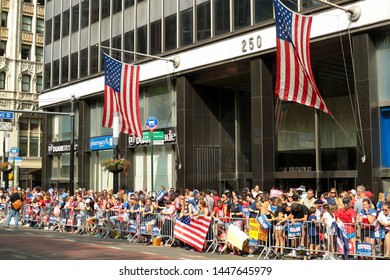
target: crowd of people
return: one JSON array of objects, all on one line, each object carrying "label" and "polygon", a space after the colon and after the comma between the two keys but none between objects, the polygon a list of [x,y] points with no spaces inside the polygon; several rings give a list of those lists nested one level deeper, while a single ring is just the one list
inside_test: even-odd
[{"label": "crowd of people", "polygon": [[[288,256],[295,257],[298,251],[304,250],[311,257],[315,259],[324,246],[328,250],[337,245],[326,242],[334,233],[334,222],[343,224],[347,237],[352,245],[353,253],[356,253],[356,241],[366,242],[372,245],[372,258],[375,258],[375,245],[382,246],[385,259],[390,257],[390,217],[389,213],[390,197],[387,193],[379,193],[377,200],[362,184],[348,191],[343,191],[339,194],[335,188],[316,196],[315,191],[302,186],[285,191],[262,191],[258,185],[250,189],[246,188],[241,191],[226,190],[219,194],[216,190],[200,191],[196,189],[175,190],[162,187],[157,193],[149,193],[144,189],[137,191],[120,190],[117,194],[110,190],[97,191],[77,189],[72,196],[64,189],[52,188],[46,191],[36,188],[23,190],[19,188],[6,190],[0,189],[0,217],[8,229],[13,219],[14,228],[18,228],[20,210],[13,208],[12,203],[20,199],[39,215],[40,209],[51,208],[54,215],[64,211],[68,217],[77,212],[86,219],[87,233],[102,234],[95,231],[98,221],[114,224],[118,221],[134,221],[139,217],[145,223],[147,232],[151,232],[153,226],[156,222],[156,213],[164,217],[164,224],[161,231],[171,230],[174,217],[182,219],[210,216],[214,219],[214,235],[226,234],[227,227],[232,224],[244,231],[247,224],[244,219],[264,217],[272,226],[273,247],[277,256],[283,256],[286,247],[293,248]],[[287,238],[287,224],[299,224],[303,224],[302,233],[298,238]],[[223,243],[219,248],[219,253],[244,254],[241,250],[227,243]],[[60,231],[60,227],[47,220],[42,223],[29,223],[25,225]],[[83,230],[76,225],[76,232]],[[144,241],[150,243],[151,238]],[[187,244],[186,249],[192,249]]]}]

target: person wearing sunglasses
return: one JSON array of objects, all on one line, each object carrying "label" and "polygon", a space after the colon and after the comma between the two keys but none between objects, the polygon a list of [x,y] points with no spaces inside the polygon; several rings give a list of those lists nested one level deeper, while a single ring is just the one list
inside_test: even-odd
[{"label": "person wearing sunglasses", "polygon": [[390,258],[390,210],[389,212],[390,205],[390,201],[385,201],[382,206],[382,210],[379,214],[377,220],[378,223],[382,225],[385,229],[385,239],[384,243],[385,247],[385,253],[384,257],[388,259]]}]

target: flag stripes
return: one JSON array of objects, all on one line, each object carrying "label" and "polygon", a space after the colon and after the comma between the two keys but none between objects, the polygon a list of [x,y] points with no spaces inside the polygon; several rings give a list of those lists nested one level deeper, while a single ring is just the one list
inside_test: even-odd
[{"label": "flag stripes", "polygon": [[310,34],[312,21],[312,17],[308,16],[303,16],[293,12],[286,7],[278,0],[274,0],[276,26],[277,70],[275,92],[280,99],[286,101],[291,101],[316,108],[326,113],[331,114],[324,102],[316,85],[312,71],[310,61]]},{"label": "flag stripes", "polygon": [[189,225],[177,218],[175,225],[174,230],[174,236],[178,239],[198,250],[201,251],[203,250],[203,245],[206,239],[206,237],[211,221],[211,217],[202,217],[195,219],[190,219]]},{"label": "flag stripes", "polygon": [[113,127],[113,122],[114,112],[119,112],[120,126],[120,131],[126,134],[133,134],[136,136],[142,137],[142,129],[140,117],[139,100],[139,77],[140,67],[122,63],[112,58],[104,53],[105,88],[104,86],[104,107],[102,123],[102,127]]}]

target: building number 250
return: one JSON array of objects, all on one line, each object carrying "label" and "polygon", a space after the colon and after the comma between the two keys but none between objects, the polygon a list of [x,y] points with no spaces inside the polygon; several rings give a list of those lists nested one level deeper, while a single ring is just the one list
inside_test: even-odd
[{"label": "building number 250", "polygon": [[259,35],[255,38],[251,37],[247,39],[243,39],[242,42],[242,52],[247,52],[248,50],[252,51],[256,46],[259,50],[261,47],[262,43],[261,36]]}]

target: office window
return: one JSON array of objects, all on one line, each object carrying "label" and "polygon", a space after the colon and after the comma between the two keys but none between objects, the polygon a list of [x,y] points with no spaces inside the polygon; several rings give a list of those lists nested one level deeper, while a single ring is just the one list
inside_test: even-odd
[{"label": "office window", "polygon": [[7,27],[8,13],[9,12],[2,12],[1,23],[1,27]]},{"label": "office window", "polygon": [[72,54],[71,55],[70,72],[71,73],[70,78],[71,82],[72,80],[76,80],[78,77],[78,54],[77,52]]},{"label": "office window", "polygon": [[41,91],[42,93],[43,85],[43,77],[41,76],[37,76],[36,81],[36,92],[40,93]]},{"label": "office window", "polygon": [[80,78],[86,77],[88,74],[88,48],[86,48],[80,51]]},{"label": "office window", "polygon": [[[103,71],[104,69],[104,56],[102,52],[98,52],[100,53],[100,71]],[[101,42],[101,46],[104,46],[109,47],[109,40],[108,40]],[[109,54],[110,54],[109,50],[104,51]]]},{"label": "office window", "polygon": [[4,72],[0,72],[0,89],[5,89],[5,82],[6,74]]},{"label": "office window", "polygon": [[22,74],[21,86],[21,90],[24,92],[30,92],[30,87],[31,79],[30,75],[24,74]]},{"label": "office window", "polygon": [[1,41],[0,44],[0,56],[5,56],[6,52],[6,49],[7,41]]},{"label": "office window", "polygon": [[54,22],[54,41],[59,40],[61,35],[60,32],[61,28],[60,30],[61,24],[61,16],[60,14],[56,16],[55,15]]},{"label": "office window", "polygon": [[151,28],[150,35],[150,44],[151,54],[156,54],[161,53],[161,20],[158,20],[150,24],[150,30]]},{"label": "office window", "polygon": [[[124,50],[133,51],[134,51],[134,31],[129,31],[124,34]],[[133,54],[124,52],[124,61],[127,62],[133,62],[134,60],[134,56]]]},{"label": "office window", "polygon": [[102,20],[110,16],[110,0],[103,0],[101,1],[102,5],[101,3],[102,9]]},{"label": "office window", "polygon": [[69,70],[69,56],[64,56],[66,57],[62,57],[61,62],[61,83],[63,84],[68,82],[69,80],[68,74]]},{"label": "office window", "polygon": [[[113,38],[112,37],[112,42],[111,47],[117,49],[121,50],[121,37],[120,35]],[[122,53],[123,52],[119,51],[112,50],[111,56],[116,59],[120,61],[121,61],[121,57]]]},{"label": "office window", "polygon": [[216,36],[230,32],[230,0],[214,0],[215,2],[215,9],[214,13],[215,23],[215,34]]},{"label": "office window", "polygon": [[176,14],[174,14],[170,16],[165,18],[165,29],[164,33],[165,39],[165,51],[167,51],[178,48],[177,47],[177,29],[176,31],[177,24],[176,20],[177,18]]},{"label": "office window", "polygon": [[200,41],[211,38],[211,19],[210,2],[208,1],[197,6],[197,35],[197,41]]},{"label": "office window", "polygon": [[30,45],[22,44],[21,55],[21,59],[28,60],[30,57],[30,53],[31,47]]},{"label": "office window", "polygon": [[22,19],[22,30],[25,31],[31,32],[32,30],[32,17],[27,16],[23,16]]},{"label": "office window", "polygon": [[95,23],[99,21],[99,0],[90,0],[92,1],[91,4],[92,8],[91,6],[91,24]]},{"label": "office window", "polygon": [[[137,40],[138,43],[137,48],[137,52],[142,53],[147,53],[147,27],[145,26],[143,26],[139,28],[138,27],[137,32],[138,37]],[[141,56],[137,56],[137,61],[138,59],[142,59],[145,57]]]},{"label": "office window", "polygon": [[41,47],[37,47],[35,48],[36,54],[35,53],[36,57],[36,61],[41,62],[43,62],[43,48]]},{"label": "office window", "polygon": [[39,19],[38,17],[36,24],[36,32],[40,34],[44,34],[44,21],[43,19]]},{"label": "office window", "polygon": [[193,43],[193,9],[191,8],[184,11],[180,12],[180,45],[181,47],[189,45]]},{"label": "office window", "polygon": [[40,156],[39,151],[39,136],[41,129],[41,119],[25,118],[19,118],[19,129],[20,133],[19,142],[19,155],[25,157],[36,157]]},{"label": "office window", "polygon": [[51,43],[52,39],[52,19],[48,19],[50,20],[46,21],[45,30],[45,45],[47,45]]},{"label": "office window", "polygon": [[234,29],[237,30],[249,26],[250,24],[251,17],[250,12],[250,0],[234,0]]},{"label": "office window", "polygon": [[51,67],[50,63],[46,63],[48,64],[45,64],[44,69],[44,88],[46,89],[50,88],[51,71]]},{"label": "office window", "polygon": [[[37,0],[37,4],[42,5],[46,4],[45,3],[45,0]],[[49,1],[48,0],[48,2],[49,2]]]},{"label": "office window", "polygon": [[125,0],[124,6],[125,4],[125,9],[134,5],[134,0]]},{"label": "office window", "polygon": [[72,14],[71,21],[71,32],[77,32],[79,29],[79,5],[76,5],[72,7],[72,11],[71,16]]},{"label": "office window", "polygon": [[119,12],[121,12],[122,8],[122,0],[114,0],[112,1],[113,5],[113,14],[115,14]]},{"label": "office window", "polygon": [[90,75],[98,73],[98,53],[99,49],[98,46],[91,46],[90,49]]},{"label": "office window", "polygon": [[82,12],[81,17],[81,28],[88,26],[89,22],[89,0],[85,0],[85,1],[81,3],[81,8]]},{"label": "office window", "polygon": [[59,76],[60,72],[59,65],[59,59],[53,61],[52,68],[52,87],[58,86],[59,84]]},{"label": "office window", "polygon": [[62,15],[62,37],[65,37],[69,35],[69,31],[70,17],[70,10],[68,9],[69,10],[64,11]]},{"label": "office window", "polygon": [[[272,1],[256,0],[255,1],[255,23],[260,23],[274,19],[273,18],[273,5]],[[284,2],[284,4],[288,5],[288,2]]]}]

